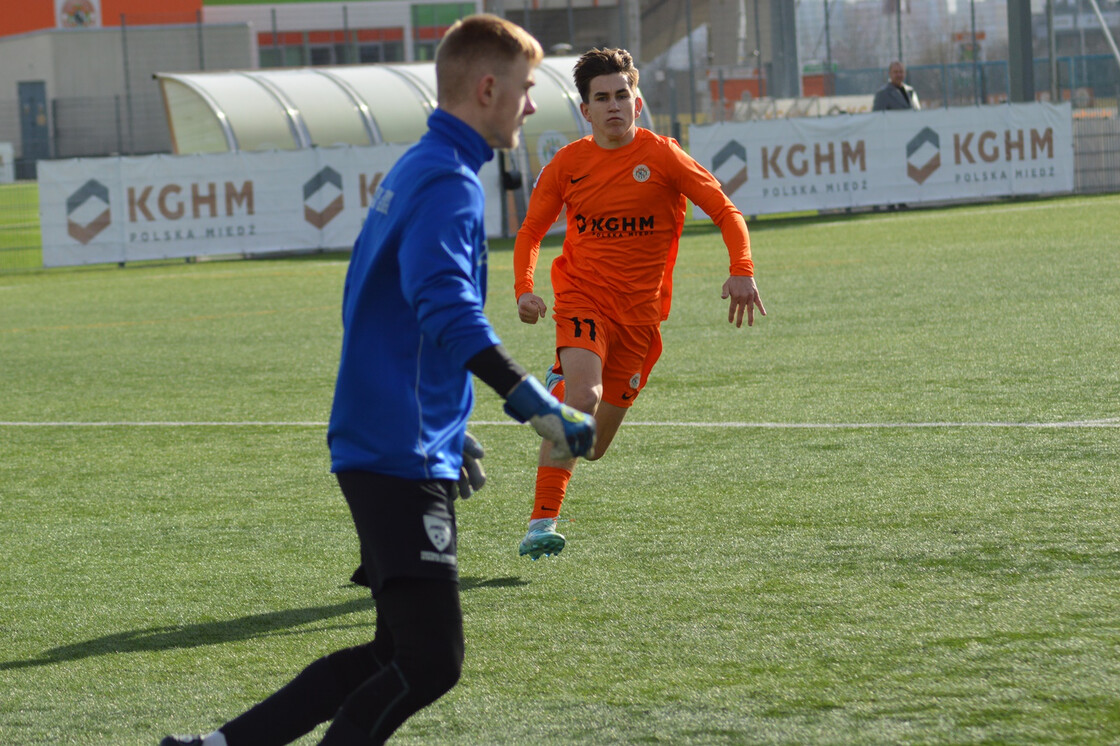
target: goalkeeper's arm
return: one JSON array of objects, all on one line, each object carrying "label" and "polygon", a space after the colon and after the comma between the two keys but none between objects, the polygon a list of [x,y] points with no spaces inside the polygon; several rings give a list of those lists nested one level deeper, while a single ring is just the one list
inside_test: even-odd
[{"label": "goalkeeper's arm", "polygon": [[505,412],[520,422],[527,422],[543,437],[553,443],[552,458],[559,460],[588,455],[593,450],[595,439],[595,423],[591,416],[561,403],[547,391],[541,383],[510,357],[501,345],[494,345],[474,355],[465,366],[506,400]]}]

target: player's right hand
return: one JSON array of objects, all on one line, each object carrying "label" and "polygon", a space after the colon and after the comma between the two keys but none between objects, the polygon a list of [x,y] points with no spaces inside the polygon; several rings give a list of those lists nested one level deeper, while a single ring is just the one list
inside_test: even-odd
[{"label": "player's right hand", "polygon": [[470,498],[472,494],[481,489],[486,484],[486,476],[480,460],[484,457],[484,450],[480,442],[471,433],[465,432],[462,453],[462,463],[458,485],[459,497],[464,500]]},{"label": "player's right hand", "polygon": [[594,447],[596,435],[594,418],[559,402],[536,378],[530,375],[525,378],[508,393],[504,409],[508,415],[521,422],[528,422],[539,435],[554,444],[550,456],[553,460],[565,460],[590,454]]},{"label": "player's right hand", "polygon": [[522,293],[517,300],[519,318],[522,322],[530,324],[536,324],[538,320],[544,317],[547,309],[547,307],[542,298],[532,293]]}]

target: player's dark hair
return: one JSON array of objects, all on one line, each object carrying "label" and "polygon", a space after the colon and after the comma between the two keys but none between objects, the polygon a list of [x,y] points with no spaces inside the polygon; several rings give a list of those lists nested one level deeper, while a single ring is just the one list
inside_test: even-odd
[{"label": "player's dark hair", "polygon": [[595,48],[581,55],[574,68],[573,75],[575,84],[583,102],[589,104],[589,92],[592,79],[599,76],[620,73],[624,75],[632,92],[637,90],[639,78],[639,71],[634,65],[632,57],[628,51],[618,48]]},{"label": "player's dark hair", "polygon": [[507,65],[523,57],[535,65],[544,57],[539,41],[518,25],[492,14],[475,14],[462,19],[451,26],[442,38],[435,55],[438,101],[445,105],[457,102],[470,91],[475,78],[480,75],[502,73]]}]

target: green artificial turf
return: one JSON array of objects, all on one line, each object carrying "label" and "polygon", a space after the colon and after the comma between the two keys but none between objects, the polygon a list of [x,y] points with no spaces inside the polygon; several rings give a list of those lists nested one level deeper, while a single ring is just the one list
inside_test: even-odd
[{"label": "green artificial turf", "polygon": [[[664,355],[605,459],[576,469],[560,528],[570,542],[562,555],[534,562],[516,555],[531,501],[537,438],[502,415],[500,399],[481,386],[472,429],[485,445],[488,486],[458,509],[467,659],[460,685],[403,726],[392,741],[404,744],[838,744],[1115,743],[1120,734],[1120,337],[1119,196],[1105,196],[752,224],[758,283],[769,314],[750,329],[730,326],[720,292],[728,267],[718,230],[690,224],[682,242]],[[0,278],[0,742],[24,744],[155,744],[165,733],[209,730],[269,694],[317,656],[371,638],[372,601],[347,579],[358,559],[351,521],[330,474],[324,438],[340,337],[339,306],[346,256],[30,272]],[[509,242],[492,243],[489,315],[511,353],[540,376],[551,355],[552,328],[516,321]],[[538,286],[549,302],[547,262],[557,252],[554,240],[543,251]]]}]

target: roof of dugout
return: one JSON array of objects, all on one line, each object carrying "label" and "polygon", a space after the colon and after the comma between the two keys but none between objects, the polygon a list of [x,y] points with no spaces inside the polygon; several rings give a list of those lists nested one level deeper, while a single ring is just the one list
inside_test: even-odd
[{"label": "roof of dugout", "polygon": [[[158,73],[175,154],[299,149],[340,145],[361,146],[415,142],[426,129],[427,118],[436,105],[435,62],[186,73]],[[539,66],[533,97],[538,111],[526,120],[522,134],[534,173],[561,146],[591,132],[579,111],[579,95],[570,77],[577,57],[546,57]],[[639,124],[650,128],[652,120],[644,110]]]}]

